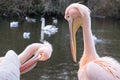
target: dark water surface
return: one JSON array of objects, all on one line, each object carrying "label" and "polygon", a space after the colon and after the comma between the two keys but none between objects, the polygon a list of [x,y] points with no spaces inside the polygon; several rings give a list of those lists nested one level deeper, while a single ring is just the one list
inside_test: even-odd
[{"label": "dark water surface", "polygon": [[[45,36],[45,40],[49,41],[53,46],[53,50],[54,50],[51,58],[47,61],[43,62],[39,62],[35,68],[31,71],[21,76],[21,80],[77,80],[77,76],[78,64],[74,64],[72,61],[72,59],[69,44],[69,36],[68,25],[67,23],[64,19],[60,19],[59,18],[57,27],[59,28],[58,32],[50,37],[49,38],[46,34]],[[18,28],[10,28],[10,21],[2,19],[0,19],[0,56],[4,56],[8,50],[12,49],[13,50],[18,54],[22,52],[26,46],[32,43],[39,43],[40,41],[40,30],[41,22],[38,20],[36,23],[20,22]],[[113,20],[107,19],[92,19],[92,25],[93,35],[96,36],[96,47],[97,51],[100,56],[111,56],[120,61],[120,21]],[[80,29],[77,34],[77,46],[78,60],[79,60],[82,54],[83,50],[83,46],[82,29]],[[30,39],[24,39],[23,37],[23,33],[25,32],[30,32]],[[45,19],[49,21],[46,22],[46,24],[51,24],[51,20],[49,19]]]}]

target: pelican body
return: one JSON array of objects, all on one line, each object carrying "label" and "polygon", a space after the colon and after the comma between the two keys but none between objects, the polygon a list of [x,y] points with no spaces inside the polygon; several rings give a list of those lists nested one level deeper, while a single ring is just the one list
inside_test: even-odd
[{"label": "pelican body", "polygon": [[9,50],[6,54],[2,61],[1,63],[0,61],[0,80],[20,80],[20,69],[19,71],[20,63],[17,55],[13,50]]},{"label": "pelican body", "polygon": [[114,59],[110,57],[100,57],[97,53],[96,49],[95,48],[94,41],[92,36],[93,36],[91,28],[91,22],[90,13],[90,9],[84,5],[78,3],[74,3],[72,4],[66,8],[65,15],[65,19],[68,21],[70,33],[70,40],[71,50],[73,58],[73,61],[76,62],[77,62],[76,57],[76,33],[77,31],[80,27],[81,26],[83,31],[84,47],[83,55],[82,56],[79,63],[78,78],[80,80],[120,80],[120,64]]}]

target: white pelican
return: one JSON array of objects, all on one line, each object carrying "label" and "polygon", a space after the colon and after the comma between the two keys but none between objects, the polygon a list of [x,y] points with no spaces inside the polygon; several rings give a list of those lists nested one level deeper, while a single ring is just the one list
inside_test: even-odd
[{"label": "white pelican", "polygon": [[20,62],[17,55],[13,50],[9,50],[6,54],[4,58],[2,58],[2,61],[0,63],[0,80],[20,80],[20,69],[19,71],[20,66]]}]

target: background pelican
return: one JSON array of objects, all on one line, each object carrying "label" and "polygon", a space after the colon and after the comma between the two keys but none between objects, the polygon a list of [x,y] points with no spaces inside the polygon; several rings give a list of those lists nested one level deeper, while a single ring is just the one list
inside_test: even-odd
[{"label": "background pelican", "polygon": [[99,56],[96,51],[93,38],[92,37],[91,25],[90,10],[85,6],[81,4],[75,3],[72,4],[66,8],[65,15],[65,19],[67,20],[69,24],[70,36],[70,41],[72,54],[74,62],[78,61],[76,59],[76,33],[79,27],[82,26],[83,33],[84,45],[84,51],[82,57],[80,61],[78,75],[79,80],[120,80],[120,65],[117,61],[110,57],[99,57]]}]

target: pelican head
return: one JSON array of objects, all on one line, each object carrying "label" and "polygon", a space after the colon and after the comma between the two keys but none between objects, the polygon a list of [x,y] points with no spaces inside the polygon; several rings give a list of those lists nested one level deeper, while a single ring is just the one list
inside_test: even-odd
[{"label": "pelican head", "polygon": [[43,61],[47,60],[51,57],[53,50],[52,45],[46,41],[44,41],[42,46],[39,50],[38,48],[38,52],[40,52],[40,56],[39,61]]},{"label": "pelican head", "polygon": [[77,30],[81,27],[79,26],[83,26],[84,22],[83,24],[84,17],[88,14],[89,15],[90,14],[90,10],[85,6],[81,4],[77,3],[74,3],[72,4],[66,8],[65,15],[65,19],[68,21],[70,33],[70,45],[73,58],[73,61],[76,62],[77,62],[76,57],[76,34]]}]

